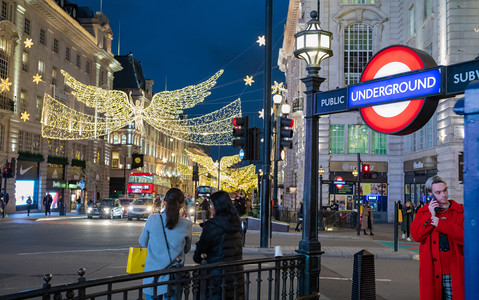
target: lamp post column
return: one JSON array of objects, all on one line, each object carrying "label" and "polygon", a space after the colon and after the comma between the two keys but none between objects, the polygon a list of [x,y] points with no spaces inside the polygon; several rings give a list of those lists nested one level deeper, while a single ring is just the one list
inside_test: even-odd
[{"label": "lamp post column", "polygon": [[304,173],[304,190],[303,194],[304,212],[303,228],[302,239],[299,244],[299,253],[303,254],[306,258],[305,267],[304,290],[306,295],[313,295],[319,293],[320,256],[323,252],[321,250],[321,245],[318,239],[318,162],[319,158],[318,143],[318,124],[319,116],[314,116],[313,106],[314,100],[314,95],[319,89],[320,84],[326,79],[317,76],[317,67],[314,73],[308,66],[309,76],[301,80],[306,85],[305,118],[305,150]]},{"label": "lamp post column", "polygon": [[318,229],[319,231],[323,231],[324,229],[323,224],[323,220],[322,201],[322,192],[323,178],[323,174],[320,173],[319,180],[320,181],[319,184],[320,191],[319,192],[320,197],[319,202],[319,210],[318,219],[319,217],[318,224]]}]

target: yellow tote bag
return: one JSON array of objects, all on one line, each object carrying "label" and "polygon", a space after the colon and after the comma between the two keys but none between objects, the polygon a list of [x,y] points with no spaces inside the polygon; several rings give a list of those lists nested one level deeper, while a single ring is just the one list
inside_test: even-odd
[{"label": "yellow tote bag", "polygon": [[398,223],[402,223],[403,221],[403,217],[402,210],[398,210]]},{"label": "yellow tote bag", "polygon": [[139,273],[144,272],[145,262],[147,255],[147,250],[146,248],[142,248],[130,247],[129,252],[128,261],[127,265],[126,272],[131,274],[134,273]]}]

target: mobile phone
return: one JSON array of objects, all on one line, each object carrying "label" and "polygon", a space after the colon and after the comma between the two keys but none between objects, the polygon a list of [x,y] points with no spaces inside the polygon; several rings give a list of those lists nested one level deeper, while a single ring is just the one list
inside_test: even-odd
[{"label": "mobile phone", "polygon": [[[436,201],[437,203],[437,200],[434,195],[431,195],[431,201]],[[438,212],[439,208],[440,207],[435,207],[435,211]]]}]

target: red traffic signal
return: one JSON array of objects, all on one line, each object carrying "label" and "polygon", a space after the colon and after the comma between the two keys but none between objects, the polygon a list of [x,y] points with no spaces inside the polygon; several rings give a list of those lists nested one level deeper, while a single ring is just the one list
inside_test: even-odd
[{"label": "red traffic signal", "polygon": [[368,173],[370,172],[370,168],[369,164],[363,164],[362,167],[362,172],[364,173]]}]

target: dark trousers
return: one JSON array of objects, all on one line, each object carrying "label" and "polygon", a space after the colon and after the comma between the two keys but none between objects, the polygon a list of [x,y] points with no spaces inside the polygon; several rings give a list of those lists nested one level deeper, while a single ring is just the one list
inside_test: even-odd
[{"label": "dark trousers", "polygon": [[27,215],[29,216],[31,209],[31,205],[27,205]]},{"label": "dark trousers", "polygon": [[47,212],[50,216],[51,215],[50,206],[48,205],[46,206],[45,207],[45,216],[47,216]]}]

